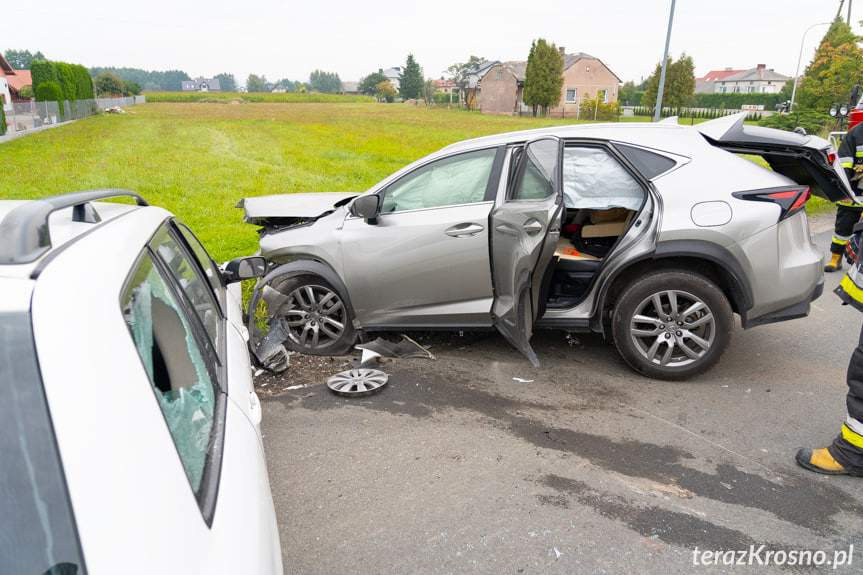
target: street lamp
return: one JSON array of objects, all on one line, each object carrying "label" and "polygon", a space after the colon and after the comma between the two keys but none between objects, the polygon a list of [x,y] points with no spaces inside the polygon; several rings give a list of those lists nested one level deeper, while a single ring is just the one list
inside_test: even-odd
[{"label": "street lamp", "polygon": [[793,84],[792,95],[789,107],[789,113],[793,110],[799,73],[800,64],[801,64],[803,48],[806,35],[812,28],[823,25],[828,25],[831,23],[820,23],[814,24],[807,28],[803,35],[801,42],[797,66],[793,80]]}]

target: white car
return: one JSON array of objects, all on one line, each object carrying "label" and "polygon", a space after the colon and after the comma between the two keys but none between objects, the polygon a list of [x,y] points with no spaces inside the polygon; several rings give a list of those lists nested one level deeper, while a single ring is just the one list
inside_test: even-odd
[{"label": "white car", "polygon": [[[120,190],[96,190],[27,201],[0,200],[0,407],[0,574],[103,574],[282,573],[281,550],[260,430],[261,407],[253,388],[237,280],[260,276],[263,258],[239,258],[220,270],[191,231],[168,211],[149,205],[138,195]],[[117,196],[133,196],[137,205],[96,201]]]}]

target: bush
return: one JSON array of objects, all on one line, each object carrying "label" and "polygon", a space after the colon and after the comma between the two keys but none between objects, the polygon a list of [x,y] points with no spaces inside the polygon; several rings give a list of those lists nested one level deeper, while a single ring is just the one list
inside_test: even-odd
[{"label": "bush", "polygon": [[3,107],[2,102],[0,102],[0,136],[5,135],[7,127],[6,122],[5,111]]},{"label": "bush", "polygon": [[65,113],[64,110],[62,91],[58,83],[52,81],[48,81],[40,84],[36,92],[36,101],[58,102],[61,116]]},{"label": "bush", "polygon": [[775,128],[792,131],[798,126],[806,129],[807,133],[815,135],[825,132],[829,132],[836,125],[836,120],[831,117],[827,113],[809,110],[801,112],[797,112],[790,114],[774,114],[768,117],[761,118],[759,122],[760,126]]},{"label": "bush", "polygon": [[599,102],[595,99],[586,98],[579,106],[579,119],[584,120],[609,121],[613,121],[617,119],[619,112],[619,102],[609,103],[605,103]]}]

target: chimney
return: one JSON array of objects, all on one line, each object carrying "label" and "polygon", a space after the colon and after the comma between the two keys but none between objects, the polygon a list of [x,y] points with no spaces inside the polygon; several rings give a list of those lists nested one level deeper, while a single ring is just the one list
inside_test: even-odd
[{"label": "chimney", "polygon": [[566,47],[562,46],[560,47],[559,48],[559,52],[561,56],[565,55],[565,48]]},{"label": "chimney", "polygon": [[766,69],[766,65],[764,64],[758,64],[757,67],[758,70],[764,70]]}]

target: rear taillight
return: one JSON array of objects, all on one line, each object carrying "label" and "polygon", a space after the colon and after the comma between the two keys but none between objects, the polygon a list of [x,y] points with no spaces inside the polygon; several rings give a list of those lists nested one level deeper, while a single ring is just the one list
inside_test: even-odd
[{"label": "rear taillight", "polygon": [[793,187],[773,188],[761,190],[754,190],[743,192],[736,192],[732,194],[735,198],[752,201],[758,201],[776,203],[780,208],[779,222],[804,209],[807,202],[811,196],[809,187],[803,186],[801,187]]}]

